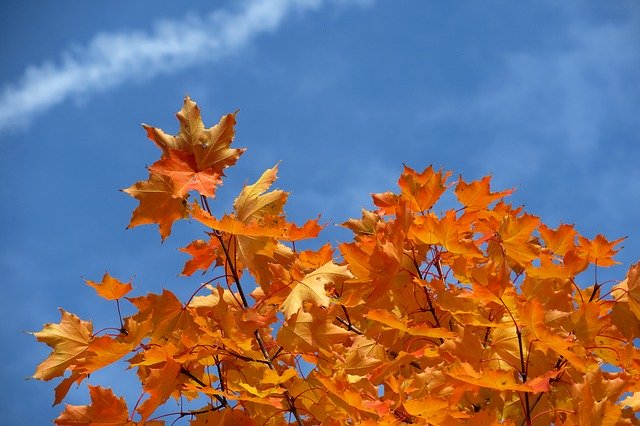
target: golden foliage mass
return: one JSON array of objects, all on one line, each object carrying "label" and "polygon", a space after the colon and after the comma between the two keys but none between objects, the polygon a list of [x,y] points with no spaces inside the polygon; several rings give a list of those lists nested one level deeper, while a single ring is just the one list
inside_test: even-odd
[{"label": "golden foliage mass", "polygon": [[[55,390],[55,404],[63,400],[73,384],[83,384],[92,372],[124,359],[140,381],[140,399],[128,403],[108,389],[88,384],[90,405],[67,405],[55,422],[60,425],[99,424],[122,425],[171,423],[183,418],[193,425],[240,425],[327,424],[397,425],[402,424],[539,425],[636,424],[640,403],[640,351],[633,341],[640,336],[640,263],[631,267],[626,278],[612,286],[597,281],[597,268],[613,266],[622,238],[610,241],[600,234],[591,240],[579,234],[572,225],[546,226],[539,218],[505,202],[514,189],[492,192],[489,175],[474,181],[450,181],[452,173],[428,167],[421,172],[405,166],[398,183],[400,190],[372,195],[376,208],[342,224],[353,232],[353,241],[301,251],[296,248],[297,241],[317,237],[323,226],[317,218],[300,225],[288,222],[284,210],[289,193],[271,188],[277,177],[278,166],[267,170],[252,184],[245,185],[233,204],[233,212],[216,218],[209,205],[224,177],[224,169],[235,164],[244,149],[232,148],[236,114],[227,114],[212,128],[205,128],[197,105],[187,97],[177,116],[181,127],[175,136],[145,124],[147,135],[162,149],[162,157],[150,167],[150,177],[124,190],[139,201],[128,226],[156,223],[164,240],[176,220],[190,218],[207,232],[181,249],[189,256],[181,275],[193,277],[199,271],[191,298],[181,301],[172,291],[126,298],[133,286],[105,274],[101,282],[86,281],[103,298],[132,315],[120,317],[117,326],[94,332],[93,324],[61,309],[62,319],[32,334],[53,351],[36,369],[33,378],[47,380],[63,377]],[[451,188],[460,206],[444,211],[438,210],[440,198]]]}]

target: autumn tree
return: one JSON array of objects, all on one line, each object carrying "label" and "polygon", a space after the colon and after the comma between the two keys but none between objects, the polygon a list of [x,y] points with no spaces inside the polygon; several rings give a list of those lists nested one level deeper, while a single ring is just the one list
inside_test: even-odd
[{"label": "autumn tree", "polygon": [[[323,227],[317,218],[300,225],[288,222],[283,210],[289,193],[273,188],[278,166],[266,170],[254,183],[244,186],[235,200],[232,213],[216,217],[210,208],[227,167],[233,166],[245,150],[232,147],[237,114],[224,115],[214,127],[205,128],[197,105],[187,97],[177,116],[181,127],[175,136],[145,124],[147,135],[161,150],[161,158],[148,169],[150,176],[123,191],[140,201],[128,225],[157,224],[163,240],[170,235],[173,222],[188,218],[205,231],[181,250],[189,256],[181,275],[197,276],[190,299],[181,300],[169,290],[131,297],[132,286],[106,274],[100,282],[86,281],[103,298],[132,314],[98,333],[91,322],[61,309],[61,319],[32,334],[53,349],[32,376],[41,380],[61,379],[55,390],[55,405],[63,401],[71,386],[88,381],[90,374],[123,358],[140,381],[140,399],[127,402],[107,388],[89,384],[90,406],[67,405],[55,422],[60,425],[101,424],[117,425],[158,424],[184,419],[195,425],[366,424],[578,425],[601,424],[636,424],[640,403],[640,353],[633,340],[640,337],[640,263],[631,267],[625,279],[605,288],[593,272],[612,265],[621,239],[610,241],[600,234],[589,240],[567,224],[548,228],[539,218],[504,201],[514,190],[491,191],[489,176],[470,182],[429,166],[420,172],[405,166],[398,181],[399,191],[373,194],[374,209],[341,225],[354,232],[352,241],[310,250],[297,250],[297,241],[317,237]],[[453,191],[459,206],[440,212],[437,202],[446,191]]]}]

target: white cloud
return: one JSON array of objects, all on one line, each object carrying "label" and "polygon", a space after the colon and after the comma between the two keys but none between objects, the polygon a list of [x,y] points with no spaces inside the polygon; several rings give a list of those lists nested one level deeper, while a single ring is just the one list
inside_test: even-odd
[{"label": "white cloud", "polygon": [[[215,60],[226,55],[244,45],[260,34],[276,30],[286,16],[294,12],[302,12],[319,8],[324,0],[249,0],[237,11],[217,11],[204,18],[188,17],[180,21],[166,21],[157,23],[153,31],[148,33],[137,31],[98,34],[84,47],[69,49],[62,54],[60,60],[27,68],[19,82],[5,85],[0,94],[0,131],[13,127],[27,124],[34,114],[41,113],[74,96],[91,94],[109,89],[131,80],[150,78],[163,73],[174,72],[202,62]],[[366,4],[364,0],[341,0],[336,3],[348,2]]]}]

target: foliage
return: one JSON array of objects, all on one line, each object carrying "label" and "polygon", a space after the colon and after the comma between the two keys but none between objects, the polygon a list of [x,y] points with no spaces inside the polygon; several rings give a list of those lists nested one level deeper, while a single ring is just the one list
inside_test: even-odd
[{"label": "foliage", "polygon": [[[170,235],[173,222],[187,217],[205,226],[207,238],[195,240],[181,250],[190,256],[181,274],[187,276],[200,272],[208,278],[183,302],[170,291],[126,298],[133,287],[106,274],[100,282],[86,281],[102,297],[118,304],[127,300],[136,313],[121,320],[116,332],[94,332],[93,324],[61,309],[62,319],[33,334],[53,350],[32,377],[45,380],[63,377],[55,390],[55,404],[62,402],[73,383],[80,384],[93,372],[126,357],[141,383],[141,397],[133,407],[104,387],[89,386],[90,406],[67,406],[55,422],[61,425],[96,424],[163,424],[165,420],[188,419],[191,424],[430,424],[639,424],[635,416],[640,408],[640,353],[633,340],[640,336],[640,263],[632,266],[626,278],[604,293],[596,270],[613,265],[620,240],[610,241],[600,235],[591,240],[579,235],[571,224],[554,229],[502,200],[513,191],[491,192],[489,176],[473,182],[450,181],[451,173],[429,167],[420,173],[406,166],[398,182],[400,191],[373,194],[376,211],[363,210],[362,217],[342,224],[354,233],[353,241],[333,247],[329,243],[315,250],[296,250],[296,241],[317,237],[323,227],[316,218],[300,226],[287,222],[283,209],[289,193],[269,189],[276,179],[277,166],[264,172],[255,183],[245,186],[235,200],[233,213],[214,218],[209,205],[228,167],[234,165],[244,150],[230,147],[234,136],[235,114],[226,115],[212,128],[204,128],[198,106],[187,97],[177,117],[181,128],[175,137],[145,124],[146,132],[162,151],[162,157],[149,168],[149,178],[123,191],[139,200],[129,226],[157,223],[163,240]],[[437,214],[435,204],[451,187],[460,207]],[[594,270],[592,285],[579,287],[577,276]],[[167,410],[171,398],[180,402],[178,411]]]}]

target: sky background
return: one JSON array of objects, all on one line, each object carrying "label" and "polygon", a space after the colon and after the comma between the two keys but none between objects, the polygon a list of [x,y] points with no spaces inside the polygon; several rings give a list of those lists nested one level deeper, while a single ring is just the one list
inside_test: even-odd
[{"label": "sky background", "polygon": [[[234,146],[248,148],[219,191],[214,210],[227,212],[244,182],[253,180],[281,160],[278,187],[293,192],[285,211],[298,222],[321,214],[324,223],[340,223],[370,207],[370,193],[394,190],[403,163],[420,170],[433,163],[469,180],[492,173],[494,190],[518,187],[511,199],[552,226],[572,222],[587,238],[603,232],[609,239],[628,236],[611,276],[622,278],[630,264],[640,259],[640,12],[638,1],[492,1],[288,0],[157,2],[151,0],[102,2],[63,1],[34,3],[12,0],[0,2],[0,172],[2,191],[0,262],[3,283],[0,367],[2,423],[10,425],[46,425],[63,407],[50,408],[55,384],[26,380],[50,350],[24,331],[39,331],[44,323],[60,321],[58,306],[95,322],[95,330],[118,324],[115,305],[99,299],[81,277],[99,281],[105,271],[123,280],[133,279],[136,296],[165,287],[186,296],[200,283],[201,277],[177,278],[187,256],[175,250],[204,235],[200,226],[181,221],[163,245],[155,225],[124,230],[138,201],[118,191],[148,177],[144,167],[159,158],[160,151],[145,137],[142,121],[174,134],[179,126],[174,116],[188,93],[201,107],[206,126],[214,125],[221,115],[240,109]],[[111,386],[133,405],[139,393],[117,369],[92,376],[96,383]],[[347,238],[350,234],[330,225],[314,246]],[[87,403],[85,386],[69,394],[68,403]]]}]

